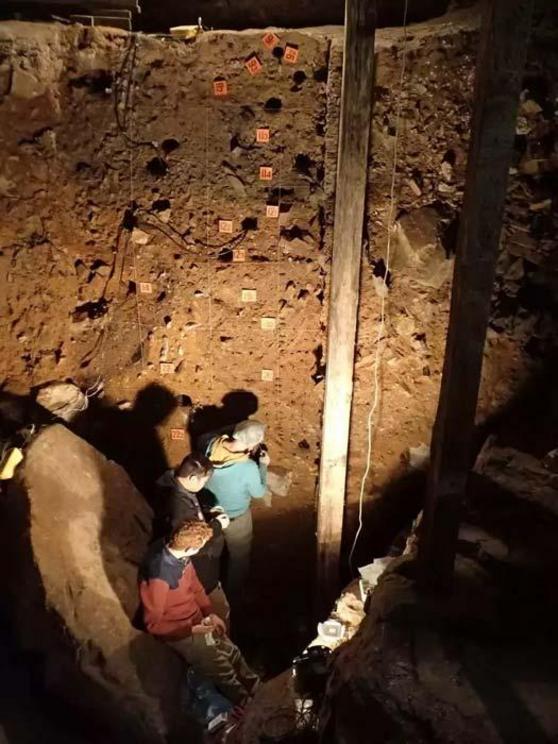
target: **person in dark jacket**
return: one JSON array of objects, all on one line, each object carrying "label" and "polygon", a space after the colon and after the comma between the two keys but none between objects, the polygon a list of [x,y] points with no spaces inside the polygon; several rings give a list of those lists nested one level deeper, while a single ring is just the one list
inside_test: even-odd
[{"label": "person in dark jacket", "polygon": [[211,604],[197,576],[192,559],[212,536],[212,529],[201,520],[186,521],[168,540],[161,540],[151,546],[140,569],[139,578],[139,591],[143,614],[144,629],[152,635],[165,642],[201,674],[214,683],[222,693],[235,704],[244,704],[254,693],[259,683],[259,679],[246,663],[240,651],[226,635],[225,624],[212,610]]},{"label": "person in dark jacket", "polygon": [[186,521],[193,520],[206,521],[212,529],[213,533],[212,537],[192,559],[197,575],[212,603],[215,613],[229,626],[230,607],[220,582],[221,558],[224,546],[223,530],[228,527],[230,520],[221,507],[217,506],[211,494],[207,493],[203,496],[203,490],[213,471],[212,463],[203,455],[188,454],[176,469],[167,470],[158,480],[156,493],[158,506],[160,530],[163,536],[168,536]]}]

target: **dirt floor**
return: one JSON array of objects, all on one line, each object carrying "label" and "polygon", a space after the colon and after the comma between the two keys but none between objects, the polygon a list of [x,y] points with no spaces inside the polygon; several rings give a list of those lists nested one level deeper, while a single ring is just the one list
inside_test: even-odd
[{"label": "dirt floor", "polygon": [[[292,470],[294,478],[289,497],[255,507],[256,539],[250,602],[259,606],[244,626],[258,657],[258,633],[276,639],[277,658],[265,660],[271,671],[285,662],[308,634],[313,577],[316,483],[325,367],[328,285],[333,219],[342,36],[340,29],[258,32],[209,32],[189,42],[73,26],[7,23],[0,26],[0,195],[0,269],[6,278],[1,287],[2,389],[24,394],[50,380],[72,379],[85,388],[103,380],[106,398],[92,406],[93,417],[83,421],[82,433],[125,465],[144,492],[156,471],[179,460],[191,443],[184,429],[186,413],[191,431],[254,414],[268,423],[271,460]],[[377,65],[350,455],[347,540],[354,534],[356,502],[365,465],[366,421],[372,396],[381,281],[386,272],[387,225],[391,208],[396,222],[389,261],[386,333],[381,340],[380,403],[375,422],[372,472],[366,488],[368,509],[385,486],[405,475],[408,448],[428,443],[440,384],[456,233],[465,172],[478,23],[478,13],[469,9],[430,23],[377,33]],[[538,14],[525,78],[491,326],[486,348],[479,421],[498,410],[552,357],[557,306],[555,238],[556,128],[556,45]],[[399,151],[394,206],[389,202],[395,143]],[[363,535],[362,560],[381,549]],[[175,404],[175,395],[189,396],[197,413]],[[402,526],[397,508],[392,531]]]}]

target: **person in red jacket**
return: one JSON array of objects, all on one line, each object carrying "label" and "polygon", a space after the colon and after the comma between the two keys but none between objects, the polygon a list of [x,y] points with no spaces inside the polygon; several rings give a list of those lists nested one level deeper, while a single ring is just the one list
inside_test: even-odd
[{"label": "person in red jacket", "polygon": [[260,679],[248,666],[240,651],[227,636],[224,622],[212,612],[212,606],[198,578],[191,559],[212,537],[213,532],[210,526],[200,521],[188,521],[176,529],[168,541],[160,541],[151,546],[140,569],[139,580],[139,592],[142,605],[144,626],[147,632],[168,644],[191,665],[217,686],[219,690],[235,704],[243,704],[254,693]]}]

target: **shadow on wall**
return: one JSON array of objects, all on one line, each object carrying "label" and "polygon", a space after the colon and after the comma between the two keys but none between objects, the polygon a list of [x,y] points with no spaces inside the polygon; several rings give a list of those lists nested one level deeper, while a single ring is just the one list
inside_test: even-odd
[{"label": "shadow on wall", "polygon": [[188,432],[190,436],[191,448],[201,452],[205,451],[209,439],[208,435],[214,433],[229,434],[237,423],[248,418],[257,412],[259,405],[258,397],[252,392],[245,390],[233,390],[222,397],[221,405],[208,405],[194,408],[188,420]]},{"label": "shadow on wall", "polygon": [[92,445],[107,457],[121,465],[129,475],[134,484],[149,503],[153,503],[153,489],[155,481],[169,466],[165,451],[157,432],[156,427],[164,422],[177,407],[177,401],[175,395],[163,385],[152,383],[139,391],[131,408],[124,410],[109,401],[92,399],[89,409],[78,415],[72,424],[72,430]]}]

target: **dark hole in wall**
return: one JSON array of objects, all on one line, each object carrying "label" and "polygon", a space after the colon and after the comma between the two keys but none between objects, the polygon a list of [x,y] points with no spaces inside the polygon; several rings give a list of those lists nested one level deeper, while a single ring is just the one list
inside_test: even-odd
[{"label": "dark hole in wall", "polygon": [[381,258],[377,259],[373,259],[372,262],[373,275],[381,278],[385,279],[386,284],[389,288],[391,285],[391,272],[387,271],[387,276],[386,273],[386,266],[384,260]]},{"label": "dark hole in wall", "polygon": [[288,241],[296,239],[304,240],[306,236],[310,236],[310,232],[307,230],[301,228],[297,225],[292,225],[294,226],[281,228],[280,233],[280,237]]},{"label": "dark hole in wall", "polygon": [[133,206],[125,209],[122,221],[122,228],[130,231],[137,226],[137,219],[134,213],[134,209]]},{"label": "dark hole in wall", "polygon": [[443,158],[443,162],[447,162],[448,163],[453,167],[455,166],[456,160],[456,154],[454,150],[450,149],[448,150],[447,150]]},{"label": "dark hole in wall", "polygon": [[311,376],[311,378],[316,384],[323,380],[325,376],[326,366],[324,360],[323,344],[319,344],[313,351],[315,359],[315,372]]},{"label": "dark hole in wall", "polygon": [[87,74],[75,79],[70,80],[70,86],[76,88],[87,88],[90,93],[96,95],[108,95],[111,91],[113,80],[113,76],[112,72],[105,70],[93,70]]},{"label": "dark hole in wall", "polygon": [[284,55],[284,51],[283,47],[279,46],[275,46],[272,51],[272,55],[277,59],[281,60],[282,59]]},{"label": "dark hole in wall", "polygon": [[280,111],[282,107],[282,102],[280,98],[272,97],[267,100],[264,106],[265,110],[272,113]]},{"label": "dark hole in wall", "polygon": [[232,152],[237,149],[240,148],[240,143],[239,139],[237,135],[233,135],[230,141],[230,151]]},{"label": "dark hole in wall", "polygon": [[91,164],[84,161],[80,161],[76,164],[75,169],[75,171],[79,173],[80,172],[91,170]]},{"label": "dark hole in wall", "polygon": [[156,156],[149,161],[146,165],[146,169],[152,176],[157,177],[161,177],[167,174],[168,170],[168,166],[166,162],[163,158]]},{"label": "dark hole in wall", "polygon": [[229,247],[225,247],[220,250],[218,256],[218,260],[223,262],[228,263],[232,262],[233,258],[233,250]]},{"label": "dark hole in wall", "polygon": [[242,220],[241,224],[241,228],[243,231],[256,230],[258,229],[258,222],[257,218],[251,217],[247,217]]},{"label": "dark hole in wall", "polygon": [[323,66],[314,71],[313,75],[315,82],[326,82],[328,77],[328,68],[325,66]]},{"label": "dark hole in wall", "polygon": [[161,143],[161,147],[164,153],[168,154],[172,152],[180,147],[179,141],[173,138],[167,138]]},{"label": "dark hole in wall", "polygon": [[447,259],[456,254],[458,232],[459,228],[459,216],[457,215],[447,222],[441,224],[440,231],[440,240],[445,252]]},{"label": "dark hole in wall", "polygon": [[307,78],[306,73],[302,70],[298,70],[293,73],[293,80],[295,84],[299,86],[303,84],[306,80]]},{"label": "dark hole in wall", "polygon": [[294,167],[296,171],[302,174],[310,176],[311,175],[310,168],[316,164],[309,156],[303,153],[300,153],[296,155],[294,162]]},{"label": "dark hole in wall", "polygon": [[155,200],[152,204],[152,209],[157,212],[161,212],[165,211],[171,207],[170,199],[162,198]]},{"label": "dark hole in wall", "polygon": [[319,136],[325,136],[325,126],[323,122],[318,122],[316,125],[316,134]]},{"label": "dark hole in wall", "polygon": [[302,439],[299,443],[298,441],[298,447],[301,449],[306,450],[310,449],[310,445],[306,439]]},{"label": "dark hole in wall", "polygon": [[87,318],[90,319],[96,319],[105,315],[108,311],[108,302],[104,297],[96,301],[91,301],[83,304],[76,307],[72,314],[73,322],[79,322]]},{"label": "dark hole in wall", "polygon": [[163,291],[157,296],[157,303],[159,303],[163,302],[166,298],[166,293],[167,292]]}]

